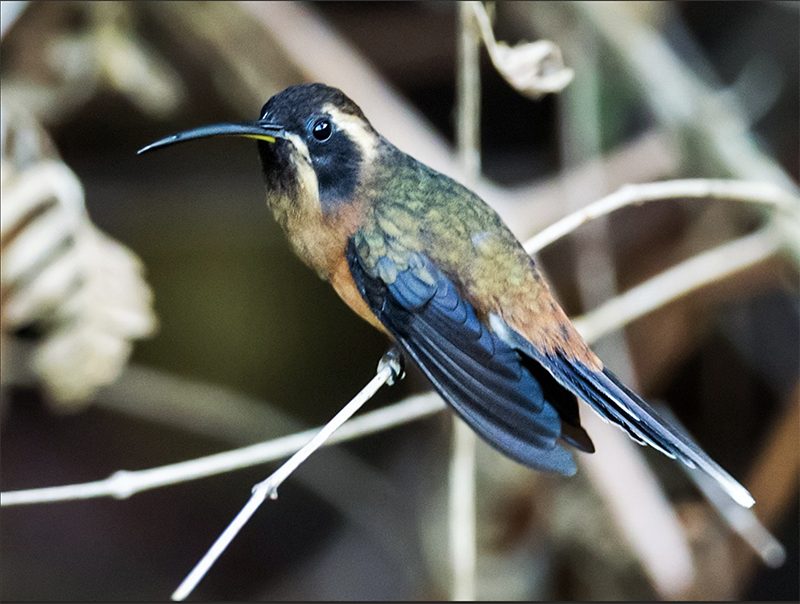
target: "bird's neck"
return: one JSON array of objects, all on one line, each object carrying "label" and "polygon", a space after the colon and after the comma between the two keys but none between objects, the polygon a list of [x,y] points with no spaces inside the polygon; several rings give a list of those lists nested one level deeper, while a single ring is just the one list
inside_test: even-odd
[{"label": "bird's neck", "polygon": [[330,280],[331,276],[337,269],[338,258],[343,256],[347,241],[361,223],[362,207],[354,198],[332,206],[321,203],[317,176],[312,166],[299,155],[276,154],[270,149],[263,149],[261,154],[264,171],[268,206],[276,220],[282,228],[299,258],[325,280]]}]

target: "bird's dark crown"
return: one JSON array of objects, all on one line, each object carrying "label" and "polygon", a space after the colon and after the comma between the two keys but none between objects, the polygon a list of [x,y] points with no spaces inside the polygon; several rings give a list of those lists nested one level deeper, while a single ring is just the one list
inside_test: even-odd
[{"label": "bird's dark crown", "polygon": [[297,132],[307,125],[306,121],[324,113],[324,107],[329,105],[335,107],[342,112],[360,118],[367,124],[369,123],[358,105],[338,89],[319,83],[311,83],[291,86],[270,98],[261,110],[261,120],[282,125],[288,131]]}]

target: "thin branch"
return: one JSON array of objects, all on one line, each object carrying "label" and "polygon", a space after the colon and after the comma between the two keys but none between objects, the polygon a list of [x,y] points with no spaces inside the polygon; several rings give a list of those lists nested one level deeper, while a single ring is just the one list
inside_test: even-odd
[{"label": "thin branch", "polygon": [[[184,462],[138,471],[120,471],[103,480],[73,485],[5,492],[0,495],[0,506],[7,506],[105,497],[126,498],[139,492],[207,477],[284,458],[297,451],[318,432],[319,427],[262,443]],[[444,402],[433,392],[408,398],[398,403],[362,415],[349,421],[327,441],[328,445],[355,439],[432,415],[444,409]]]},{"label": "thin branch", "polygon": [[595,341],[607,334],[664,305],[701,287],[717,281],[760,262],[775,254],[780,246],[780,241],[772,228],[767,227],[757,232],[723,244],[711,250],[699,254],[671,268],[609,300],[597,308],[572,321],[586,341]]},{"label": "thin branch", "polygon": [[393,349],[381,359],[376,376],[320,430],[314,435],[312,439],[293,455],[266,479],[253,487],[251,496],[245,505],[183,581],[172,595],[172,600],[183,600],[189,595],[267,497],[277,499],[279,486],[312,454],[320,447],[387,382],[391,385],[402,372],[398,355]]},{"label": "thin branch", "polygon": [[687,179],[641,184],[633,184],[625,185],[617,191],[556,222],[525,242],[524,247],[529,254],[535,253],[572,232],[585,223],[630,205],[640,205],[647,202],[671,199],[715,199],[736,201],[773,206],[788,213],[796,213],[800,207],[800,199],[778,186],[768,183],[727,180]]},{"label": "thin branch", "polygon": [[185,578],[171,596],[172,601],[181,601],[189,596],[214,563],[265,500],[267,496],[267,490],[262,488],[253,490],[250,498],[198,563]]},{"label": "thin branch", "polygon": [[[449,548],[451,571],[450,596],[453,601],[472,601],[476,599],[477,532],[476,523],[476,434],[454,413],[452,419],[452,437],[448,484],[449,512],[448,516]],[[478,2],[465,2],[458,5],[459,25],[457,96],[457,145],[466,185],[472,187],[479,181],[481,170],[480,137],[481,103],[480,97],[481,91],[479,52],[481,40],[474,14],[474,7]]]}]

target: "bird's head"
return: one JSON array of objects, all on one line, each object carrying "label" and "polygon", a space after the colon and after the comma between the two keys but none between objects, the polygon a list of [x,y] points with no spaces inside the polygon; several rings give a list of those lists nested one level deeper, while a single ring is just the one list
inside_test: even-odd
[{"label": "bird's head", "polygon": [[358,106],[341,91],[323,84],[316,83],[292,86],[270,98],[263,108],[259,119],[251,122],[214,124],[171,135],[139,150],[139,154],[169,145],[194,139],[218,136],[235,136],[256,139],[258,143],[268,192],[282,198],[298,198],[310,195],[317,199],[324,213],[330,211],[351,200],[362,177],[362,169],[374,159],[380,138]]}]

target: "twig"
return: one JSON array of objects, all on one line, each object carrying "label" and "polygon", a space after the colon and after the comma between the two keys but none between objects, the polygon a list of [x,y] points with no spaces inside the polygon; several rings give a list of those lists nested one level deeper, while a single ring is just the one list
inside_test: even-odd
[{"label": "twig", "polygon": [[[448,488],[449,506],[448,520],[451,572],[450,594],[453,601],[472,601],[476,599],[477,532],[476,521],[476,435],[458,416],[452,415],[452,447],[450,459]],[[481,41],[474,15],[474,3],[465,3],[458,5],[459,23],[457,98],[457,142],[460,161],[467,186],[473,186],[480,180],[481,166],[480,144],[481,92],[479,53]]]},{"label": "twig", "polygon": [[800,207],[800,199],[789,193],[785,189],[769,183],[728,180],[686,179],[643,184],[633,184],[625,185],[617,191],[556,222],[525,242],[524,246],[528,253],[533,254],[575,230],[585,223],[629,205],[640,205],[647,202],[671,199],[713,199],[728,200],[767,205],[789,212],[797,212]]},{"label": "twig", "polygon": [[476,523],[476,434],[461,419],[453,415],[452,422],[453,436],[449,470],[448,517],[448,526],[451,568],[452,570],[450,592],[452,601],[476,601],[477,534]]},{"label": "twig", "polygon": [[171,596],[172,601],[181,601],[188,597],[203,578],[214,563],[224,551],[242,528],[257,510],[267,497],[267,490],[262,488],[253,490],[251,497],[198,563],[184,579]]},{"label": "twig", "polygon": [[664,305],[703,286],[717,281],[766,259],[778,251],[780,242],[773,229],[767,227],[755,233],[739,238],[697,255],[671,268],[609,300],[597,308],[572,321],[587,341],[595,341],[603,336]]},{"label": "twig", "polygon": [[267,497],[277,499],[279,486],[315,451],[322,445],[387,382],[391,384],[401,373],[399,355],[392,350],[381,359],[376,376],[320,430],[315,435],[310,441],[292,456],[265,480],[254,486],[249,500],[175,591],[172,595],[172,599],[178,601],[183,600],[190,594],[249,519],[257,510]]},{"label": "twig", "polygon": [[[106,497],[122,499],[147,490],[203,478],[284,458],[298,450],[320,430],[316,428],[258,444],[184,462],[138,471],[120,471],[103,480],[73,485],[5,492],[0,495],[0,506],[7,506]],[[367,413],[351,420],[340,429],[327,441],[327,445],[354,439],[429,416],[444,409],[444,404],[437,394],[429,393],[410,397],[393,405]]]}]

